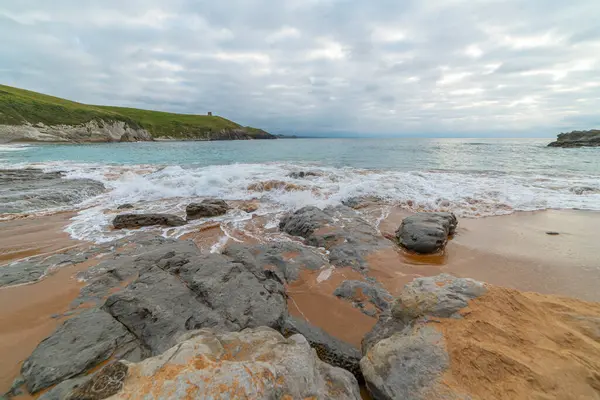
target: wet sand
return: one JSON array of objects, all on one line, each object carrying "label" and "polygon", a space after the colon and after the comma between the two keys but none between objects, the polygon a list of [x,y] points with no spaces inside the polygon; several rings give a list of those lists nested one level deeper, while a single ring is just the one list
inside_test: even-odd
[{"label": "wet sand", "polygon": [[[514,289],[567,296],[589,301],[600,301],[600,256],[597,243],[597,236],[600,232],[600,212],[561,210],[550,210],[535,212],[522,212],[509,215],[474,219],[460,218],[456,235],[449,242],[443,254],[434,256],[418,256],[399,251],[395,260],[388,254],[384,266],[396,262],[395,272],[434,275],[444,272],[463,277],[467,277]],[[407,213],[392,213],[381,225],[382,233],[390,235]],[[547,235],[548,231],[558,232],[560,235]],[[388,288],[395,292],[396,287]]]},{"label": "wet sand", "polygon": [[52,215],[22,218],[18,218],[6,221],[0,221],[0,265],[5,264],[13,260],[20,259],[37,255],[56,252],[83,243],[79,241],[71,239],[63,230],[68,224],[69,220],[76,214],[72,212],[65,212]]}]

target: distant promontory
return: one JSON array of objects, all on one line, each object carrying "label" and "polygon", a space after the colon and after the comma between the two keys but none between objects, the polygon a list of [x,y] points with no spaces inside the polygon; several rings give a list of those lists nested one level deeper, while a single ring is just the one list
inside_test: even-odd
[{"label": "distant promontory", "polygon": [[77,143],[102,142],[123,142],[165,140],[231,140],[276,139],[276,137],[260,129],[243,126],[219,116],[213,116],[210,112],[205,115],[177,114],[165,112],[119,107],[88,105],[0,84],[0,143],[21,142],[54,142]]},{"label": "distant promontory", "polygon": [[557,140],[549,144],[548,146],[553,147],[562,147],[566,148],[583,147],[600,147],[600,130],[593,129],[595,130],[581,131],[573,131],[569,133],[562,133],[558,135]]}]

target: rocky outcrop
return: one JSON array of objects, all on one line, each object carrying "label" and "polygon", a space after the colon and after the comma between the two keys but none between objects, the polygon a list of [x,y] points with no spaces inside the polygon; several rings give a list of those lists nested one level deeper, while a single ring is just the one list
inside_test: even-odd
[{"label": "rocky outcrop", "polygon": [[[136,364],[123,362],[104,368],[93,380],[72,391],[67,399],[100,398],[115,394],[111,399],[157,398],[182,399],[192,398],[213,399],[219,398],[270,399],[313,399],[360,400],[358,383],[350,373],[342,369],[333,367],[319,360],[307,341],[302,335],[294,335],[286,339],[274,330],[262,327],[239,332],[217,333],[210,330],[201,330],[189,333],[181,338],[181,342],[160,355]],[[102,393],[102,397],[91,397],[94,389],[96,393]]]},{"label": "rocky outcrop", "polygon": [[[363,357],[360,364],[367,386],[376,399],[435,399],[439,398],[458,399],[464,398],[458,393],[452,393],[450,389],[440,387],[442,375],[449,366],[449,358],[445,345],[443,335],[433,327],[421,322],[433,317],[460,317],[456,313],[467,305],[468,301],[485,293],[486,289],[483,284],[469,279],[456,278],[450,275],[443,274],[436,277],[419,278],[407,285],[389,313],[381,316],[377,324],[363,341]],[[435,397],[441,395],[448,397]]]},{"label": "rocky outcrop", "polygon": [[315,171],[309,171],[297,171],[287,174],[288,177],[295,179],[304,179],[304,178],[320,176],[323,175],[319,172]]},{"label": "rocky outcrop", "polygon": [[575,131],[568,133],[563,133],[559,134],[556,141],[549,144],[548,147],[562,147],[566,148],[581,147],[596,147],[600,146],[600,130],[591,130],[587,131]]},{"label": "rocky outcrop", "polygon": [[20,170],[0,170],[0,213],[16,213],[40,210],[45,210],[63,206],[77,204],[89,198],[103,193],[105,189],[104,185],[100,182],[89,179],[66,179],[63,172],[45,172],[35,169],[22,169]]},{"label": "rocky outcrop", "polygon": [[316,207],[305,207],[283,217],[280,222],[279,229],[293,236],[305,237],[307,245],[324,248],[329,251],[328,257],[331,264],[340,267],[352,267],[358,271],[363,272],[368,269],[367,257],[375,251],[391,247],[390,242],[382,237],[377,231],[354,210],[344,206],[329,207],[322,210]]},{"label": "rocky outcrop", "polygon": [[196,219],[212,217],[226,214],[229,209],[228,204],[224,200],[216,199],[206,199],[199,203],[192,203],[187,206],[186,209],[187,220],[192,220]]},{"label": "rocky outcrop", "polygon": [[135,337],[121,324],[106,313],[97,309],[92,309],[84,312],[68,320],[62,325],[49,337],[40,343],[31,355],[23,364],[21,372],[25,379],[28,391],[33,393],[84,372],[118,353],[123,357],[138,360],[142,359],[140,349]]},{"label": "rocky outcrop", "polygon": [[185,225],[186,221],[177,216],[169,214],[120,214],[113,221],[113,227],[116,229],[135,229],[148,226],[157,226],[175,227]]},{"label": "rocky outcrop", "polygon": [[438,213],[419,213],[405,218],[396,233],[396,239],[400,245],[410,251],[421,254],[430,254],[435,253],[444,249],[449,237],[455,233],[458,222],[454,214],[445,212]]},{"label": "rocky outcrop", "polygon": [[265,139],[276,139],[276,137],[264,131],[257,129],[240,127],[238,128],[233,128],[223,129],[216,131],[209,131],[203,132],[202,138],[189,138],[193,140],[206,140],[210,141],[229,140],[242,140]]},{"label": "rocky outcrop", "polygon": [[84,124],[78,125],[57,125],[49,126],[39,123],[33,125],[28,123],[21,125],[0,125],[0,142],[74,142],[78,143],[83,142],[115,142],[148,141],[152,140],[151,134],[146,130],[134,123],[114,120],[110,121],[100,120],[93,120]]}]

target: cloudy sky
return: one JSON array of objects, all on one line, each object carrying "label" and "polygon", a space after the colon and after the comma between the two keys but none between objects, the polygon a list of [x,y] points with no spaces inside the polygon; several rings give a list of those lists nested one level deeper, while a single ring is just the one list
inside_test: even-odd
[{"label": "cloudy sky", "polygon": [[554,136],[559,131],[600,127],[600,0],[192,0],[0,0],[0,82],[84,102],[192,113],[211,111],[244,124],[258,126],[276,133],[406,135]]}]

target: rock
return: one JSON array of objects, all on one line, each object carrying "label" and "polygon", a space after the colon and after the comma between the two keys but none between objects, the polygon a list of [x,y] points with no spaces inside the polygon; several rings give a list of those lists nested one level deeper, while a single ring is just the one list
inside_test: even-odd
[{"label": "rock", "polygon": [[[468,305],[468,301],[485,294],[487,290],[482,283],[469,279],[457,278],[447,274],[442,274],[434,277],[418,278],[406,285],[390,311],[382,313],[377,324],[363,339],[362,347],[363,357],[360,364],[368,388],[376,399],[427,399],[429,395],[438,390],[437,386],[443,372],[448,368],[449,360],[442,334],[433,327],[417,323],[434,317],[443,318],[461,318],[457,312]],[[452,400],[452,394],[447,394]]]},{"label": "rock", "polygon": [[128,203],[120,205],[117,208],[117,210],[129,209],[133,209],[135,207],[132,204]]},{"label": "rock", "polygon": [[155,356],[173,345],[178,336],[187,331],[202,328],[212,328],[216,330],[237,330],[249,327],[266,326],[277,327],[282,319],[287,313],[287,303],[283,286],[279,281],[268,276],[262,271],[254,270],[225,256],[217,254],[202,255],[198,249],[196,254],[181,255],[174,252],[158,261],[135,260],[134,263],[146,264],[140,269],[139,277],[124,290],[109,297],[106,301],[104,308],[138,337]]},{"label": "rock", "polygon": [[288,174],[287,177],[289,177],[295,179],[302,179],[308,177],[321,176],[322,174],[318,172],[312,171],[296,171]]},{"label": "rock", "polygon": [[234,243],[225,248],[223,254],[232,258],[237,262],[241,263],[255,271],[264,271],[265,269],[276,274],[279,280],[283,283],[293,282],[298,279],[300,271],[304,269],[316,271],[327,263],[320,254],[312,251],[308,248],[299,244],[290,242],[277,242],[251,246]]},{"label": "rock", "polygon": [[383,199],[378,196],[358,196],[356,197],[351,197],[342,201],[342,204],[348,207],[355,209],[359,209],[364,208],[370,205],[382,203]]},{"label": "rock", "polygon": [[557,141],[553,142],[548,145],[550,147],[563,147],[567,148],[580,147],[595,147],[600,146],[600,130],[590,130],[588,131],[573,131],[569,133],[562,133],[557,136]]},{"label": "rock", "polygon": [[453,213],[418,213],[404,219],[400,227],[396,232],[396,237],[399,244],[408,250],[421,254],[430,254],[435,253],[444,249],[450,235],[453,235],[458,224],[457,220]]},{"label": "rock", "polygon": [[175,276],[155,266],[140,272],[140,277],[132,283],[124,290],[110,296],[106,301],[103,308],[137,337],[141,340],[144,347],[150,350],[153,356],[161,353],[175,344],[178,337],[184,332],[201,327],[217,327],[221,329],[233,328],[225,320],[196,298],[195,294],[188,288]]},{"label": "rock", "polygon": [[[372,316],[376,315],[379,312],[384,311],[390,308],[390,304],[393,300],[393,297],[383,288],[371,283],[352,280],[348,280],[339,285],[334,292],[334,295],[352,302],[354,306],[358,308],[367,315]],[[371,308],[369,308],[369,304],[370,302]],[[374,311],[372,307],[376,307]]]},{"label": "rock", "polygon": [[217,199],[206,199],[199,203],[192,203],[187,206],[186,209],[187,220],[192,220],[196,219],[212,217],[226,214],[229,208],[229,207],[225,201]]},{"label": "rock", "polygon": [[65,400],[79,400],[83,399],[90,400],[99,400],[106,399],[116,394],[123,389],[124,384],[128,371],[128,366],[125,362],[119,361],[106,366],[91,378],[79,383],[77,387],[73,387],[70,391],[66,392]]},{"label": "rock", "polygon": [[264,181],[251,184],[247,187],[248,190],[262,192],[275,190],[292,191],[307,190],[304,186],[297,185],[295,184],[277,180],[270,180],[268,181]]},{"label": "rock", "polygon": [[310,344],[316,351],[319,359],[333,366],[341,368],[351,372],[359,382],[363,381],[362,373],[359,365],[361,357],[360,351],[351,345],[331,336],[321,329],[311,325],[303,320],[291,316],[285,319],[280,329],[281,333],[287,337],[296,334],[302,334]]},{"label": "rock", "polygon": [[329,251],[328,257],[331,264],[340,267],[351,267],[360,272],[365,272],[368,268],[367,256],[381,249],[391,248],[390,242],[384,238],[366,221],[354,210],[344,206],[330,207],[323,210],[310,206],[305,207],[283,217],[279,226],[282,231],[294,236],[300,236],[306,238],[306,244],[317,247],[322,247]]},{"label": "rock", "polygon": [[[88,375],[84,375],[74,378],[66,380],[48,390],[43,392],[37,400],[64,400],[70,398],[73,400],[81,400],[81,397],[77,398],[77,397],[70,396],[71,390],[72,391],[85,383],[91,379],[96,374],[92,374]],[[99,400],[102,398],[98,397],[91,396],[89,397],[83,397],[87,400]]]},{"label": "rock", "polygon": [[0,170],[0,213],[20,213],[77,204],[85,200],[103,193],[105,189],[104,185],[100,182],[89,179],[65,179],[63,172],[52,172],[48,173],[35,169],[23,169],[19,170]]},{"label": "rock", "polygon": [[258,210],[260,206],[259,202],[257,201],[244,201],[239,204],[239,208],[244,211],[248,213],[252,213]]},{"label": "rock", "polygon": [[98,309],[92,309],[84,311],[63,323],[53,334],[40,343],[22,365],[21,372],[25,379],[27,388],[30,393],[34,393],[82,373],[86,371],[103,361],[118,354],[123,357],[138,360],[142,357],[135,337],[122,325],[108,314]]},{"label": "rock", "polygon": [[560,234],[559,232],[551,231],[547,231],[546,233],[547,235],[556,236]]},{"label": "rock", "polygon": [[158,225],[172,227],[181,226],[186,224],[185,220],[177,216],[169,214],[120,214],[113,221],[113,225],[115,229],[136,229],[141,227]]},{"label": "rock", "polygon": [[362,359],[360,364],[368,389],[376,400],[458,399],[462,398],[449,393],[446,397],[435,397],[436,388],[439,384],[443,373],[448,367],[449,360],[442,334],[431,327],[425,326],[415,328],[411,334],[403,335],[395,335],[377,342],[366,354]]},{"label": "rock", "polygon": [[319,360],[305,338],[298,334],[286,339],[273,329],[262,327],[239,332],[215,333],[209,330],[202,330],[185,335],[184,341],[160,355],[136,364],[124,363],[128,369],[121,391],[110,398],[115,400],[147,397],[177,399],[197,398],[208,399],[218,398],[270,399],[344,399],[360,400],[360,395],[356,380],[348,371],[333,367]]}]

